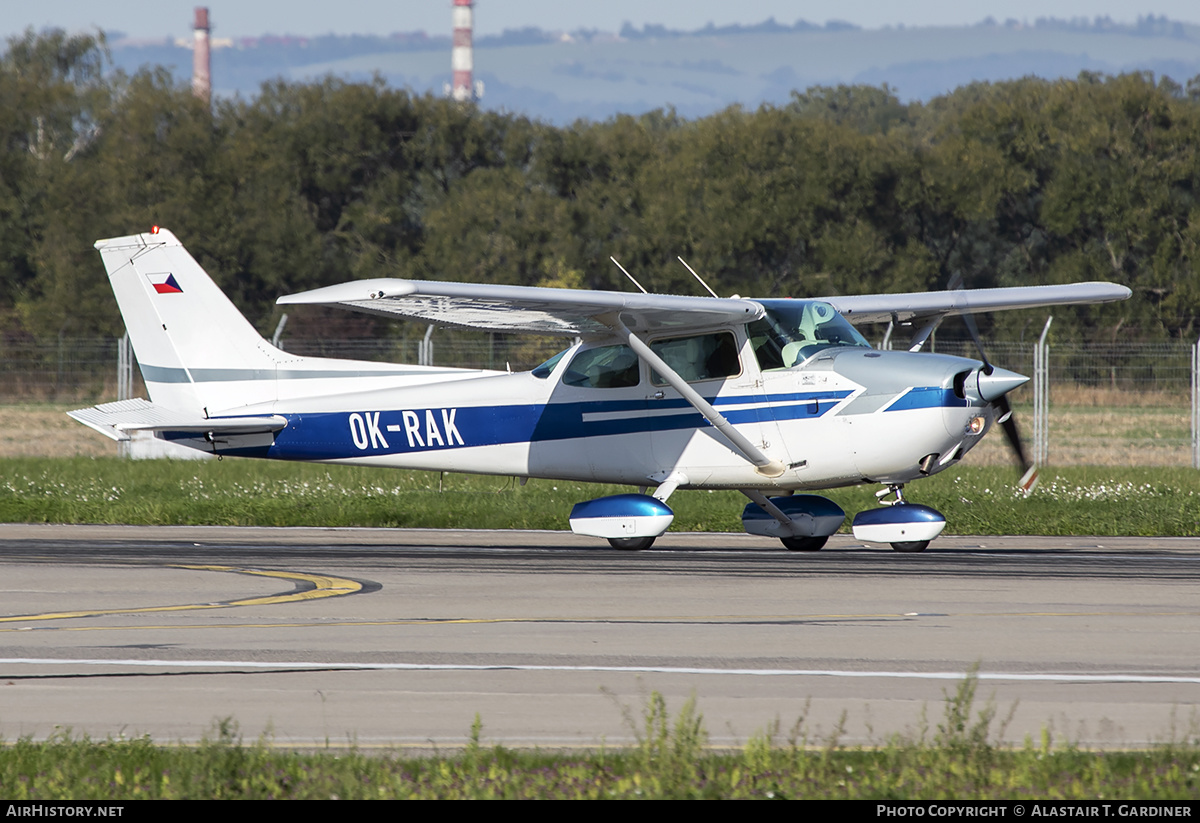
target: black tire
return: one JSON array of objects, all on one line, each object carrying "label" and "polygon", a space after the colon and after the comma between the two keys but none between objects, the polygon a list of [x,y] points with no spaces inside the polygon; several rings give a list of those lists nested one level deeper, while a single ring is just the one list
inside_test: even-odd
[{"label": "black tire", "polygon": [[911,541],[909,542],[895,542],[891,544],[894,551],[907,553],[915,553],[924,551],[928,546],[930,541]]},{"label": "black tire", "polygon": [[656,537],[638,537],[636,538],[609,538],[608,541],[614,549],[626,551],[638,551],[648,549],[655,541]]},{"label": "black tire", "polygon": [[790,551],[817,551],[823,548],[827,542],[829,536],[816,536],[814,537],[785,537],[780,539],[785,548]]}]

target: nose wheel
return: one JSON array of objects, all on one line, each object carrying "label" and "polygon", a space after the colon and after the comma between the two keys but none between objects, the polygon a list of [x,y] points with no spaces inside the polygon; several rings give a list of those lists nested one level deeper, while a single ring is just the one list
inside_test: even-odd
[{"label": "nose wheel", "polygon": [[[894,551],[905,553],[915,553],[924,551],[928,546],[931,541],[927,540],[919,541],[905,541],[891,542],[890,544]],[[901,505],[908,505],[904,499],[903,494],[903,484],[892,484],[881,494],[876,495],[881,499],[889,493],[895,494],[896,500],[890,504],[894,506]]]},{"label": "nose wheel", "polygon": [[[932,540],[940,534],[945,526],[945,518],[941,513],[928,506],[906,502],[903,495],[903,484],[893,483],[876,493],[883,507],[860,512],[854,518],[852,529],[856,538],[868,542],[889,544],[894,551],[905,553],[918,553],[924,551]],[[885,501],[886,496],[895,494],[895,501]]]}]

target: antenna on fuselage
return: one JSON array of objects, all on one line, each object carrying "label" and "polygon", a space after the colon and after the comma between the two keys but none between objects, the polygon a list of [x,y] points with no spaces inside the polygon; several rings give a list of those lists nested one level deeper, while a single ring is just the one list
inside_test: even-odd
[{"label": "antenna on fuselage", "polygon": [[715,298],[718,296],[698,274],[681,256],[677,256],[677,258],[706,290]]},{"label": "antenna on fuselage", "polygon": [[610,259],[625,275],[643,294],[648,294],[647,290],[616,260],[614,256],[610,256]]}]

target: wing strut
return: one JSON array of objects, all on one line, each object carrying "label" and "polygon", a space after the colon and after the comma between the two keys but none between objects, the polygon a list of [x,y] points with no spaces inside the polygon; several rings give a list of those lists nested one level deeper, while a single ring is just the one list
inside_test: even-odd
[{"label": "wing strut", "polygon": [[924,345],[943,320],[945,315],[941,314],[929,318],[916,334],[911,339],[908,350],[911,352],[917,352],[921,351]]},{"label": "wing strut", "polygon": [[725,437],[740,454],[757,468],[758,473],[769,478],[780,477],[786,468],[781,461],[771,459],[753,444],[656,354],[652,351],[648,345],[628,329],[618,316],[597,317],[608,324],[611,329],[625,340],[637,355],[660,375]]}]

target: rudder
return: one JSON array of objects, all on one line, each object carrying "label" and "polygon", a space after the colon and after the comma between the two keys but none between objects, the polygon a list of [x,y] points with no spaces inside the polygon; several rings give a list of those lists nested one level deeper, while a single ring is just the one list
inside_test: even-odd
[{"label": "rudder", "polygon": [[264,340],[170,231],[156,228],[153,232],[96,241],[95,248],[100,252],[151,398],[160,405],[199,414],[275,399],[276,366],[284,354]]}]

